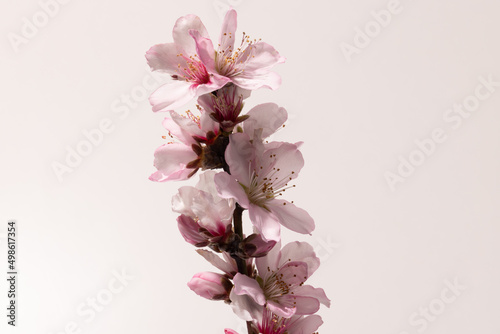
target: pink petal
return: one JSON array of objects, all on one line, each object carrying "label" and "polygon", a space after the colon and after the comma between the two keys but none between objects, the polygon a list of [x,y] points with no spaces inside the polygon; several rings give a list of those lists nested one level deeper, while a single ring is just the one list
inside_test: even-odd
[{"label": "pink petal", "polygon": [[312,275],[320,265],[320,260],[316,255],[314,251],[312,246],[306,242],[295,241],[287,244],[282,248],[281,253],[281,257],[279,263],[280,267],[290,259],[293,261],[298,261],[305,262],[308,267],[308,278]]},{"label": "pink petal", "polygon": [[190,30],[190,34],[194,40],[196,45],[196,50],[199,58],[209,72],[215,72],[215,50],[212,41],[208,38],[202,36],[199,31],[194,30]]},{"label": "pink petal", "polygon": [[196,54],[196,47],[195,43],[193,39],[189,34],[189,30],[195,30],[199,31],[200,35],[207,38],[209,37],[208,33],[205,27],[199,17],[191,14],[180,18],[177,20],[173,29],[173,37],[175,44],[179,45],[185,51],[187,56],[194,55]]},{"label": "pink petal", "polygon": [[[200,125],[202,130],[205,134],[211,131],[217,134],[219,131],[219,124],[213,120],[207,112],[202,111],[200,118]],[[204,94],[207,95],[209,94]]]},{"label": "pink petal", "polygon": [[182,80],[176,80],[169,83],[160,86],[157,90],[153,92],[149,98],[149,101],[153,107],[153,112],[172,110],[182,106],[188,102],[196,96],[196,91],[189,82]]},{"label": "pink petal", "polygon": [[321,288],[315,288],[309,285],[303,285],[294,289],[294,292],[296,296],[300,296],[311,297],[316,299],[322,304],[328,307],[330,307],[331,303],[330,299],[327,297],[323,289]]},{"label": "pink petal", "polygon": [[178,226],[179,230],[185,241],[193,245],[200,247],[208,245],[208,241],[199,233],[199,225],[191,218],[185,215],[182,215],[177,218]]},{"label": "pink petal", "polygon": [[149,49],[146,53],[146,57],[148,64],[151,68],[153,70],[166,72],[170,74],[177,74],[178,66],[180,64],[182,68],[187,66],[184,58],[178,56],[179,53],[181,53],[175,43],[166,43],[164,44],[159,44],[155,45]]},{"label": "pink petal", "polygon": [[292,323],[289,330],[289,334],[296,334],[315,333],[319,327],[324,323],[319,315],[311,315],[306,317],[301,317],[297,320]]},{"label": "pink petal", "polygon": [[231,80],[234,84],[242,88],[250,90],[255,90],[264,87],[274,90],[278,89],[281,84],[281,78],[276,72],[271,72],[263,74],[248,73],[242,72],[244,73],[234,77]]},{"label": "pink petal", "polygon": [[278,269],[279,261],[281,254],[281,243],[279,240],[276,245],[270,251],[267,256],[255,259],[255,263],[258,271],[259,277],[260,275],[265,281],[270,274],[272,274],[270,270],[275,271]]},{"label": "pink petal", "polygon": [[154,166],[159,170],[150,176],[150,180],[161,182],[172,180],[178,180],[187,179],[188,175],[192,172],[192,169],[186,169],[185,167],[187,163],[196,159],[197,155],[193,152],[191,148],[185,145],[178,143],[173,143],[160,146],[155,152]]},{"label": "pink petal", "polygon": [[250,143],[250,139],[248,135],[243,133],[235,133],[230,136],[230,142],[226,150],[225,155],[226,161],[230,168],[231,175],[237,179],[241,183],[247,187],[251,181],[249,172],[253,171],[252,165],[250,161],[255,161],[255,147]]},{"label": "pink petal", "polygon": [[232,176],[225,172],[221,172],[214,176],[214,181],[220,197],[229,199],[233,198],[244,208],[249,208],[250,204],[247,196],[242,187]]},{"label": "pink petal", "polygon": [[237,273],[233,279],[234,288],[233,289],[234,293],[238,295],[247,295],[251,297],[256,303],[262,306],[266,303],[266,299],[262,290],[257,281],[243,274]]},{"label": "pink petal", "polygon": [[281,297],[279,301],[280,302],[276,301],[269,300],[267,304],[266,305],[269,310],[273,313],[280,317],[289,318],[295,314],[296,314],[296,307],[295,309],[293,302],[296,300],[290,295],[286,295],[282,297]]},{"label": "pink petal", "polygon": [[[319,309],[320,308],[320,304],[318,300],[316,299],[317,298],[294,295],[294,302],[297,304],[293,304],[296,306],[295,313],[297,315],[308,315],[316,313]],[[286,295],[289,296],[293,296],[291,295]]]},{"label": "pink petal", "polygon": [[219,41],[220,46],[218,50],[225,50],[229,49],[233,50],[235,38],[235,34],[237,27],[237,12],[233,9],[229,9],[224,18],[221,30]]},{"label": "pink petal", "polygon": [[285,282],[290,286],[298,286],[307,280],[307,264],[304,262],[296,261],[292,261],[288,262],[280,268],[277,275],[279,275],[281,280]]},{"label": "pink petal", "polygon": [[168,130],[171,135],[176,138],[187,146],[198,143],[192,138],[192,134],[191,134],[185,130],[187,129],[181,127],[174,119],[176,114],[178,116],[174,111],[170,111],[170,115],[174,114],[174,117],[169,118],[165,118],[162,124],[166,130]]},{"label": "pink petal", "polygon": [[237,332],[231,329],[225,329],[224,332],[226,334],[238,334]]},{"label": "pink petal", "polygon": [[245,65],[245,73],[250,74],[264,74],[269,72],[271,68],[277,64],[285,62],[285,58],[281,56],[275,48],[268,44],[263,42],[259,42],[252,45],[252,57],[249,57]]},{"label": "pink petal", "polygon": [[231,301],[230,307],[231,306],[233,311],[237,316],[246,321],[250,321],[260,319],[262,318],[262,312],[264,308],[253,300],[253,298],[248,295],[244,294],[240,295],[236,294],[234,288],[230,292],[229,298]]},{"label": "pink petal", "polygon": [[304,234],[310,234],[314,230],[315,226],[314,221],[310,215],[304,210],[287,201],[275,199],[268,203],[268,207],[271,212],[278,218],[280,223],[284,226],[293,231]]},{"label": "pink petal", "polygon": [[287,119],[287,113],[285,109],[274,103],[263,103],[265,104],[260,104],[251,109],[247,114],[249,117],[243,124],[244,131],[252,138],[254,138],[254,131],[259,129],[263,130],[261,135],[262,139],[268,137],[281,127]]},{"label": "pink petal", "polygon": [[251,203],[248,209],[251,222],[262,236],[265,241],[280,241],[280,225],[278,220],[274,214],[263,208]]},{"label": "pink petal", "polygon": [[164,127],[170,131],[180,139],[184,137],[190,138],[191,136],[191,141],[186,140],[187,145],[195,142],[192,136],[204,137],[206,134],[200,128],[197,123],[196,123],[191,119],[187,117],[183,117],[174,111],[170,111],[171,118],[178,126],[182,131],[182,137],[177,134],[177,132],[172,132],[164,123]]}]

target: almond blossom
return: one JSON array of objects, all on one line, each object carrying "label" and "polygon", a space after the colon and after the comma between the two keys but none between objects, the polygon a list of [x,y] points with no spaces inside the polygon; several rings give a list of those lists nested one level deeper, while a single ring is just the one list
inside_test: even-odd
[{"label": "almond blossom", "polygon": [[187,15],[178,19],[175,24],[173,30],[173,43],[167,43],[154,45],[146,54],[146,58],[150,67],[154,71],[165,72],[172,76],[173,81],[164,85],[159,88],[150,96],[149,100],[153,107],[153,111],[165,111],[172,110],[185,104],[194,98],[203,94],[209,93],[222,87],[231,80],[228,78],[220,75],[213,71],[209,72],[199,57],[196,43],[192,36],[192,32],[196,31],[198,37],[202,36],[208,38],[208,32],[198,16],[192,15]]},{"label": "almond blossom", "polygon": [[189,178],[200,168],[211,168],[211,166],[207,166],[208,162],[203,163],[202,156],[204,146],[214,144],[219,132],[219,125],[210,118],[210,116],[201,110],[201,115],[197,117],[190,111],[186,112],[186,116],[182,116],[172,110],[170,113],[170,118],[166,117],[162,124],[168,131],[170,136],[178,141],[168,143],[161,146],[155,151],[154,165],[158,170],[150,176],[150,180],[159,182],[163,182],[173,180],[184,180]]},{"label": "almond blossom", "polygon": [[244,89],[254,90],[264,86],[273,89],[278,88],[281,82],[280,76],[270,70],[274,65],[284,62],[284,58],[271,46],[259,40],[253,40],[247,35],[243,33],[241,45],[235,48],[235,35],[237,23],[237,15],[235,10],[229,10],[224,19],[217,49],[215,49],[207,31],[200,18],[194,15],[187,15],[178,19],[173,29],[173,43],[155,44],[146,54],[147,61],[153,71],[169,73],[174,81],[163,85],[151,95],[150,101],[153,106],[153,111],[163,111],[172,110],[183,105],[192,99],[219,89],[230,82]]},{"label": "almond blossom", "polygon": [[[285,318],[277,316],[267,309],[265,307],[260,316],[261,320],[253,321],[252,326],[260,334],[319,334],[315,331],[324,323],[319,315],[302,316],[293,316],[290,318]],[[231,329],[225,329],[225,334],[238,334],[237,332]]]},{"label": "almond blossom", "polygon": [[319,261],[310,244],[303,242],[293,242],[286,245],[280,251],[280,245],[271,250],[266,257],[255,259],[258,275],[256,279],[239,273],[235,275],[233,281],[234,287],[230,295],[233,309],[237,315],[248,321],[255,319],[255,315],[265,306],[278,317],[289,318],[294,315],[309,315],[319,311],[320,303],[330,307],[330,301],[326,296],[323,289],[313,287],[309,285],[304,285],[305,281],[314,273],[319,266]]},{"label": "almond blossom", "polygon": [[223,131],[227,132],[231,132],[235,126],[249,117],[248,115],[240,116],[240,114],[243,108],[243,100],[250,96],[250,91],[242,89],[232,84],[230,84],[210,94],[205,94],[198,98],[198,103],[215,121],[219,123]]},{"label": "almond blossom", "polygon": [[235,204],[233,200],[220,198],[216,190],[214,180],[215,171],[207,171],[200,175],[200,179],[195,187],[187,186],[179,188],[178,193],[172,199],[172,210],[181,214],[177,220],[180,231],[186,241],[198,247],[213,245],[215,248],[218,243],[225,243],[230,237],[232,233],[232,215],[234,210]]},{"label": "almond blossom", "polygon": [[230,136],[230,142],[226,150],[225,157],[231,173],[223,172],[215,175],[215,182],[220,196],[224,198],[234,198],[243,208],[248,209],[251,222],[262,235],[265,240],[280,241],[280,224],[296,232],[307,234],[314,230],[314,221],[306,211],[297,207],[293,203],[278,198],[289,188],[294,186],[288,186],[289,182],[296,178],[304,163],[303,157],[299,150],[299,145],[283,142],[275,142],[264,144],[257,141],[251,141],[248,135],[244,133],[236,133]]}]

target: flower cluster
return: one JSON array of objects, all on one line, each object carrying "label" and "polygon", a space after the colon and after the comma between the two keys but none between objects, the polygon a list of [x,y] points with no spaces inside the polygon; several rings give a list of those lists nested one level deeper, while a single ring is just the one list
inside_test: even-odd
[{"label": "flower cluster", "polygon": [[[231,306],[236,315],[246,321],[248,334],[314,334],[322,323],[321,317],[315,314],[322,304],[330,307],[330,301],[323,290],[307,284],[307,279],[319,268],[319,259],[307,242],[292,242],[281,247],[281,226],[302,234],[311,234],[316,225],[308,213],[283,197],[287,189],[295,187],[294,182],[305,163],[298,143],[267,141],[268,137],[284,126],[287,116],[286,110],[273,103],[260,104],[245,113],[243,105],[253,90],[263,87],[274,89],[279,87],[281,79],[271,68],[285,60],[272,46],[243,33],[240,44],[236,43],[236,11],[229,10],[224,19],[218,42],[215,46],[198,16],[188,15],[178,19],[173,30],[173,42],[153,46],[145,55],[152,71],[162,71],[171,75],[172,81],[158,88],[149,98],[154,110],[168,112],[163,124],[171,140],[158,148],[154,155],[154,165],[157,170],[149,178],[154,181],[187,180],[199,171],[199,182],[194,186],[182,186],[172,200],[173,210],[179,214],[177,221],[180,233],[186,241],[198,248],[197,252],[220,271],[195,274],[187,286],[199,295],[210,300],[223,300]],[[174,110],[197,98],[196,110],[180,114]],[[247,210],[253,233],[243,233],[242,213]],[[237,334],[234,330],[226,329],[224,333]]]}]

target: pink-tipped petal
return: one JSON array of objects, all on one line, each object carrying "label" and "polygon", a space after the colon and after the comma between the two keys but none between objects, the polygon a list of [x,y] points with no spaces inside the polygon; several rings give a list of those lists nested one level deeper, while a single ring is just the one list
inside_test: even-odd
[{"label": "pink-tipped petal", "polygon": [[268,205],[271,212],[278,218],[280,223],[284,226],[293,231],[303,234],[310,234],[314,230],[315,226],[314,221],[310,215],[304,210],[287,201],[275,199],[272,203],[272,206]]},{"label": "pink-tipped petal", "polygon": [[215,50],[212,41],[208,38],[202,36],[199,31],[194,30],[190,30],[190,34],[194,40],[196,45],[196,50],[199,58],[209,72],[215,72]]},{"label": "pink-tipped petal", "polygon": [[184,215],[180,215],[177,219],[179,231],[185,240],[187,242],[198,247],[202,247],[208,245],[208,241],[199,232],[199,225],[191,218]]}]

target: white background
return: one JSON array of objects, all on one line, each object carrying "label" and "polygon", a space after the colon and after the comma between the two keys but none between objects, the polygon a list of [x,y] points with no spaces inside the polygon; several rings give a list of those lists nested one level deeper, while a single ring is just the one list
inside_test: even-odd
[{"label": "white background", "polygon": [[[176,19],[191,12],[200,16],[215,40],[222,20],[220,5],[231,3],[238,11],[239,31],[272,44],[288,61],[276,68],[284,80],[279,91],[256,91],[248,101],[247,107],[264,102],[277,102],[291,114],[287,127],[273,137],[277,140],[304,141],[305,166],[287,198],[310,212],[318,225],[312,237],[301,237],[313,244],[324,262],[310,282],[325,289],[333,305],[320,311],[325,323],[319,332],[333,334],[499,333],[500,277],[499,258],[500,142],[500,86],[454,129],[443,117],[448,109],[474,95],[480,76],[500,81],[499,2],[492,0],[402,0],[387,26],[371,32],[371,42],[348,60],[341,51],[342,42],[353,45],[356,31],[374,20],[371,12],[388,8],[388,0],[286,1],[241,0],[151,1],[69,1],[44,23],[41,5],[36,0],[2,1],[0,11],[1,77],[0,120],[0,250],[4,254],[7,219],[17,219],[19,231],[18,328],[6,326],[7,285],[5,279],[0,279],[1,332],[38,334],[73,333],[65,327],[77,326],[80,333],[222,333],[225,326],[237,329],[241,324],[227,305],[198,298],[185,284],[195,272],[212,269],[180,238],[169,201],[183,183],[151,183],[153,150],[163,143],[162,115],[152,113],[141,86],[150,77],[143,54],[155,43],[171,42],[171,30]],[[54,162],[64,164],[69,150],[85,140],[83,132],[97,128],[104,118],[112,121],[112,128],[82,161],[59,179],[53,169]],[[400,158],[418,157],[416,140],[428,139],[435,128],[442,129],[447,139],[437,145],[414,171],[391,189],[385,177],[387,172],[397,173]],[[113,279],[113,272],[124,270],[134,277],[91,321],[76,310],[103,291]],[[23,17],[32,22],[37,16],[40,27],[16,49],[9,40],[15,34],[22,37]],[[445,280],[467,287],[449,303],[444,303],[440,293],[451,298]],[[431,305],[430,321],[419,314]],[[134,94],[129,107],[120,100]],[[297,237],[285,232],[285,243]],[[420,325],[410,324],[410,318],[420,319]]]}]

